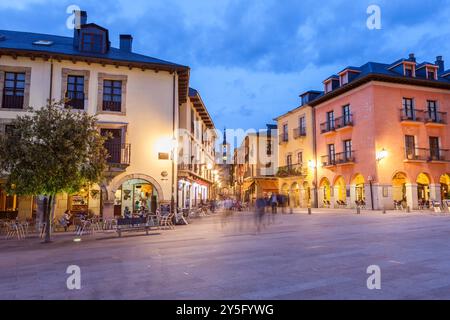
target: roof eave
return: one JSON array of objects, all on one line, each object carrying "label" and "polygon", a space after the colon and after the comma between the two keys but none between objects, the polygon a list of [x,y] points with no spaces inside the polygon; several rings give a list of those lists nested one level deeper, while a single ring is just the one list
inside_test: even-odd
[{"label": "roof eave", "polygon": [[402,78],[398,77],[380,74],[369,74],[349,83],[345,86],[339,88],[327,94],[322,97],[310,102],[309,105],[314,107],[331,99],[371,81],[380,81],[384,82],[405,84],[422,86],[445,89],[450,89],[450,83],[446,83],[439,81],[434,81],[423,79]]}]

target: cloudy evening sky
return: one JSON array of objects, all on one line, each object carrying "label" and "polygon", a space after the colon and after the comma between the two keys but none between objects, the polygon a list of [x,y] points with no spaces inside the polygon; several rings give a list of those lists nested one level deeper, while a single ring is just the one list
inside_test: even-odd
[{"label": "cloudy evening sky", "polygon": [[[299,105],[298,94],[309,89],[322,89],[322,80],[348,65],[360,65],[368,61],[390,62],[414,52],[419,60],[435,61],[436,55],[443,55],[450,68],[450,2],[442,0],[428,1],[409,0],[401,1],[368,1],[364,0],[346,1],[333,0],[329,1],[306,0],[302,1],[256,0],[143,0],[93,1],[29,0],[0,0],[0,29],[40,32],[71,36],[73,31],[66,29],[67,7],[74,3],[88,12],[88,20],[108,28],[113,46],[118,46],[119,33],[131,33],[134,37],[133,51],[190,66],[191,70],[191,86],[199,90],[218,128],[260,128],[277,116]],[[382,30],[371,30],[366,27],[367,7],[372,4],[380,5],[382,12]]]}]

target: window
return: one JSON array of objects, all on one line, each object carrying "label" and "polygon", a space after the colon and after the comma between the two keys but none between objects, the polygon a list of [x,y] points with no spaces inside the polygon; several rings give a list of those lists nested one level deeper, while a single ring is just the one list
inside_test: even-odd
[{"label": "window", "polygon": [[89,33],[84,32],[82,35],[82,40],[81,49],[82,51],[99,53],[103,52],[103,37],[101,34],[97,34]]},{"label": "window", "polygon": [[352,159],[352,140],[345,140],[344,143],[344,152],[345,160],[347,160],[347,161]]},{"label": "window", "polygon": [[191,134],[194,135],[195,133],[195,118],[194,111],[191,107],[191,113],[190,111],[191,119],[190,118],[191,125]]},{"label": "window", "polygon": [[428,119],[432,121],[433,122],[439,122],[437,106],[437,101],[428,100],[427,103],[427,105]]},{"label": "window", "polygon": [[335,145],[333,144],[329,144],[328,147],[328,152],[329,164],[334,164],[335,162],[336,155],[335,154]]},{"label": "window", "polygon": [[412,98],[403,98],[403,115],[406,119],[411,120],[415,120],[415,116],[414,103]]},{"label": "window", "polygon": [[291,168],[292,166],[292,155],[288,155],[286,159],[286,163],[288,168]]},{"label": "window", "polygon": [[327,131],[330,131],[335,129],[335,124],[334,111],[329,111],[331,112],[327,112]]},{"label": "window", "polygon": [[104,80],[103,85],[103,111],[112,111],[119,112],[121,111],[122,95],[122,81],[118,80]]},{"label": "window", "polygon": [[306,134],[306,118],[304,116],[299,118],[299,136],[305,136]]},{"label": "window", "polygon": [[408,65],[405,65],[405,76],[409,77],[413,77],[413,67]]},{"label": "window", "polygon": [[5,78],[3,96],[3,101],[2,108],[22,109],[24,104],[25,86],[25,73],[9,72],[5,72]]},{"label": "window", "polygon": [[72,107],[73,109],[84,110],[84,76],[77,76],[69,75],[67,79],[67,90],[66,97],[68,100],[65,105]]},{"label": "window", "polygon": [[434,70],[428,70],[427,73],[427,77],[428,79],[435,80],[435,78],[436,74]]},{"label": "window", "polygon": [[406,158],[409,160],[413,160],[417,157],[416,156],[415,137],[410,135],[406,135],[405,138],[405,144]]},{"label": "window", "polygon": [[303,162],[303,152],[298,152],[297,157],[297,164],[302,164]]},{"label": "window", "polygon": [[332,90],[332,82],[331,80],[325,83],[325,93],[331,92]]},{"label": "window", "polygon": [[430,154],[431,160],[440,160],[440,154],[439,141],[439,137],[429,137],[430,150]]},{"label": "window", "polygon": [[350,105],[347,105],[343,107],[343,126],[346,126],[351,124],[352,122],[351,114]]},{"label": "window", "polygon": [[284,142],[288,141],[288,124],[283,124],[283,129],[282,138]]}]

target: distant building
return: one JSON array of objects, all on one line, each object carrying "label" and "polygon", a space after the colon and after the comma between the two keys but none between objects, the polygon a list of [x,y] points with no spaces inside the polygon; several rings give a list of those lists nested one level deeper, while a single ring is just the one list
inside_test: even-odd
[{"label": "distant building", "polygon": [[234,158],[235,159],[234,170],[234,187],[236,191],[236,195],[239,200],[253,204],[257,197],[271,194],[272,193],[278,193],[278,181],[276,177],[277,163],[277,129],[276,125],[267,125],[267,128],[258,132],[248,134],[245,138],[240,147],[236,150]]}]

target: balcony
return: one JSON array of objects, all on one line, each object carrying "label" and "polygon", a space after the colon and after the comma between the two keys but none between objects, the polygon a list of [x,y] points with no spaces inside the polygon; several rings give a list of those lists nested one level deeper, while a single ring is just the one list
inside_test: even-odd
[{"label": "balcony", "polygon": [[305,127],[300,127],[293,130],[294,139],[299,139],[297,138],[305,137],[307,136],[306,129]]},{"label": "balcony", "polygon": [[350,151],[352,152],[348,152],[336,153],[335,155],[329,156],[322,156],[321,158],[323,167],[329,167],[343,165],[350,165],[355,163],[356,161],[355,155],[355,151]]},{"label": "balcony", "polygon": [[450,150],[446,149],[436,149],[418,148],[413,149],[405,149],[405,162],[450,162]]},{"label": "balcony", "polygon": [[69,107],[73,109],[80,110],[84,110],[84,99],[72,98],[73,99],[68,99],[66,103],[65,104],[66,107]]},{"label": "balcony", "polygon": [[119,168],[125,168],[129,166],[131,162],[131,144],[112,143],[106,142],[104,145],[107,150],[109,155],[107,159],[107,163],[110,167]]},{"label": "balcony", "polygon": [[178,167],[178,175],[180,176],[184,176],[188,177],[190,175],[194,175],[198,177],[199,178],[212,182],[212,176],[208,175],[208,174],[207,170],[202,169],[206,167],[205,165],[195,164],[186,164],[182,163],[184,164],[178,164],[177,169]]},{"label": "balcony", "polygon": [[348,114],[350,115],[343,116],[335,119],[335,130],[339,131],[338,130],[346,128],[353,127],[353,119],[352,114]]},{"label": "balcony", "polygon": [[294,164],[286,166],[280,167],[279,166],[276,176],[281,178],[286,177],[295,177],[306,176],[307,174],[307,168],[302,164]]},{"label": "balcony", "polygon": [[402,123],[409,124],[418,124],[425,121],[425,112],[422,110],[413,109],[409,110],[405,110],[403,107],[401,110],[400,108],[400,120]]},{"label": "balcony", "polygon": [[12,95],[3,94],[3,99],[2,108],[19,109],[23,109],[24,100],[24,96]]},{"label": "balcony", "polygon": [[426,115],[425,120],[425,124],[428,126],[442,126],[447,124],[447,113],[445,112],[437,112],[433,113],[427,112]]},{"label": "balcony", "polygon": [[430,152],[430,156],[429,161],[434,162],[450,162],[450,150],[448,149],[434,149],[436,150],[431,149]]},{"label": "balcony", "polygon": [[289,139],[287,131],[286,133],[281,134],[279,137],[279,145],[282,145],[288,143]]},{"label": "balcony", "polygon": [[102,105],[103,111],[114,112],[121,112],[121,102],[113,101],[106,101],[104,100]]},{"label": "balcony", "polygon": [[326,121],[328,122],[321,123],[320,126],[320,131],[322,134],[334,132],[336,130],[335,123],[334,121]]}]

